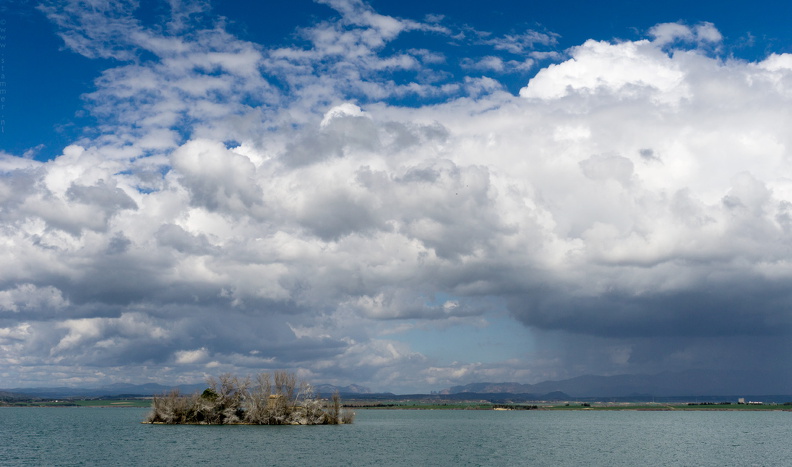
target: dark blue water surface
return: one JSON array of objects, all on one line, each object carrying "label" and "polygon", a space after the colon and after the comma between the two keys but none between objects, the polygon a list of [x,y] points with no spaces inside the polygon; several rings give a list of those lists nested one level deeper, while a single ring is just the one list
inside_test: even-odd
[{"label": "dark blue water surface", "polygon": [[792,413],[777,411],[668,412],[606,411],[459,411],[359,410],[354,424],[341,426],[172,426],[140,424],[148,409],[118,408],[4,408],[0,410],[0,465],[60,466],[219,465],[337,466],[346,465],[408,466],[511,465],[564,466],[773,466],[792,465]]}]

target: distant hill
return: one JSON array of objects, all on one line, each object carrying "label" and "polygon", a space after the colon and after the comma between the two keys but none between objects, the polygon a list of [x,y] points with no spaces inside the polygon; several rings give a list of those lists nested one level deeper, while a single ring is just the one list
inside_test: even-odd
[{"label": "distant hill", "polygon": [[39,398],[94,398],[120,396],[149,396],[167,393],[173,389],[177,389],[183,393],[191,393],[201,391],[206,388],[206,384],[181,385],[177,386],[167,386],[151,383],[137,385],[129,384],[118,383],[98,388],[60,387],[45,387],[0,389],[0,392],[6,391],[25,396]]},{"label": "distant hill", "polygon": [[[568,400],[590,398],[616,398],[634,400],[650,400],[654,397],[672,398],[683,397],[737,396],[742,397],[775,395],[773,400],[783,402],[792,401],[792,374],[768,374],[757,371],[690,370],[649,375],[630,374],[609,376],[586,375],[563,380],[526,384],[511,382],[482,382],[452,387],[430,395],[422,394],[403,395],[396,398],[436,398],[446,400],[484,399],[489,400]],[[149,383],[137,385],[120,383],[97,388],[22,388],[0,389],[0,397],[7,393],[6,397],[51,398],[92,398],[126,396],[147,396],[163,394],[175,388],[186,394],[204,391],[206,383],[188,385],[170,386]],[[394,399],[395,395],[390,393],[373,393],[366,387],[354,384],[342,387],[326,384],[315,385],[314,390],[322,396],[328,396],[337,391],[347,399],[383,400]]]},{"label": "distant hill", "polygon": [[472,383],[462,386],[455,386],[438,392],[444,395],[449,394],[472,393],[499,393],[522,394],[534,392],[534,385],[528,384],[523,384],[511,382],[499,383],[481,382],[483,383]]},{"label": "distant hill", "polygon": [[371,390],[366,387],[354,384],[342,387],[326,384],[320,384],[322,385],[313,386],[314,391],[322,395],[330,395],[337,392],[341,395],[350,395],[371,394]]},{"label": "distant hill", "polygon": [[564,380],[543,382],[534,384],[523,384],[511,382],[498,383],[486,382],[456,386],[440,391],[440,394],[482,393],[545,394],[560,391],[575,397],[624,397],[637,395],[670,397],[684,396],[788,394],[792,394],[792,377],[785,375],[775,375],[772,379],[762,372],[713,370],[689,370],[680,372],[669,372],[651,375],[625,375],[603,376],[586,375]]},{"label": "distant hill", "polygon": [[[47,387],[0,389],[0,401],[5,394],[9,399],[34,398],[93,398],[127,396],[148,396],[164,394],[174,389],[178,389],[182,394],[189,394],[202,391],[207,387],[206,383],[169,386],[153,383],[135,385],[135,384],[116,383],[98,388]],[[337,391],[342,395],[371,394],[369,388],[353,384],[348,386],[341,387],[325,384],[314,386],[314,390],[323,396],[328,396]]]},{"label": "distant hill", "polygon": [[31,398],[29,395],[18,393],[11,392],[0,390],[0,401],[10,402],[15,401],[22,400],[26,400]]}]

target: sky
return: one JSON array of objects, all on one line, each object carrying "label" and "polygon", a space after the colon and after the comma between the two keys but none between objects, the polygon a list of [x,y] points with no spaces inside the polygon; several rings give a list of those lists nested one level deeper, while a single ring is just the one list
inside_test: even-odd
[{"label": "sky", "polygon": [[792,175],[792,6],[787,2],[640,2],[627,0],[534,2],[299,0],[293,2],[193,1],[9,0],[0,9],[0,387],[97,386],[115,383],[194,383],[225,372],[243,375],[286,368],[317,384],[364,385],[374,391],[427,392],[476,381],[533,383],[585,375],[648,374],[696,369],[751,369],[770,392],[792,383]]}]

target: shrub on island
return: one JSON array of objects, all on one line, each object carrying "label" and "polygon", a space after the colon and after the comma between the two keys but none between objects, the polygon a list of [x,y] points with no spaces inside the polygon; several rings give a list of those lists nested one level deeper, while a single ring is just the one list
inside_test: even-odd
[{"label": "shrub on island", "polygon": [[354,418],[353,412],[342,409],[340,395],[336,392],[329,401],[321,400],[308,383],[299,381],[294,374],[284,371],[277,371],[272,374],[260,373],[253,382],[249,377],[244,379],[228,374],[221,375],[219,379],[211,378],[207,381],[209,386],[202,394],[182,395],[176,390],[164,395],[153,397],[152,409],[145,422],[155,424],[240,424],[263,425],[295,425],[350,424]]}]

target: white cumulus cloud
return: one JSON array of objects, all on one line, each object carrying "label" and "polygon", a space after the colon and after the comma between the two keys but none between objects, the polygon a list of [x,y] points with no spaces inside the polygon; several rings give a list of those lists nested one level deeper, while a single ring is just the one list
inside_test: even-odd
[{"label": "white cumulus cloud", "polygon": [[[0,364],[13,380],[33,384],[47,379],[45,369],[54,364],[65,373],[58,382],[93,381],[81,368],[101,365],[111,381],[136,373],[151,380],[202,379],[206,369],[241,372],[294,367],[314,380],[408,389],[475,380],[558,378],[583,372],[646,371],[713,365],[726,355],[744,366],[788,350],[783,338],[792,333],[792,318],[786,310],[792,273],[792,136],[792,58],[776,53],[757,63],[715,56],[721,36],[713,24],[661,23],[647,32],[654,40],[614,41],[589,40],[562,53],[535,54],[536,46],[553,47],[556,35],[531,31],[497,38],[473,33],[475,46],[491,48],[462,64],[472,73],[454,81],[437,70],[450,61],[424,47],[395,52],[387,46],[405,32],[461,39],[444,25],[382,16],[360,0],[324,1],[337,15],[297,31],[301,42],[272,49],[233,37],[219,22],[205,28],[187,8],[173,11],[167,27],[150,29],[134,19],[132,2],[82,12],[73,2],[56,2],[45,8],[69,48],[86,56],[119,60],[98,78],[87,101],[99,123],[95,131],[45,163],[3,153],[0,159]],[[496,314],[535,330],[537,351],[498,362],[441,362],[410,347],[409,332],[417,326],[470,326]],[[497,78],[473,75],[476,70],[504,71],[535,66],[531,57],[562,60],[543,67],[513,96]],[[142,50],[150,60],[133,59]]]}]

